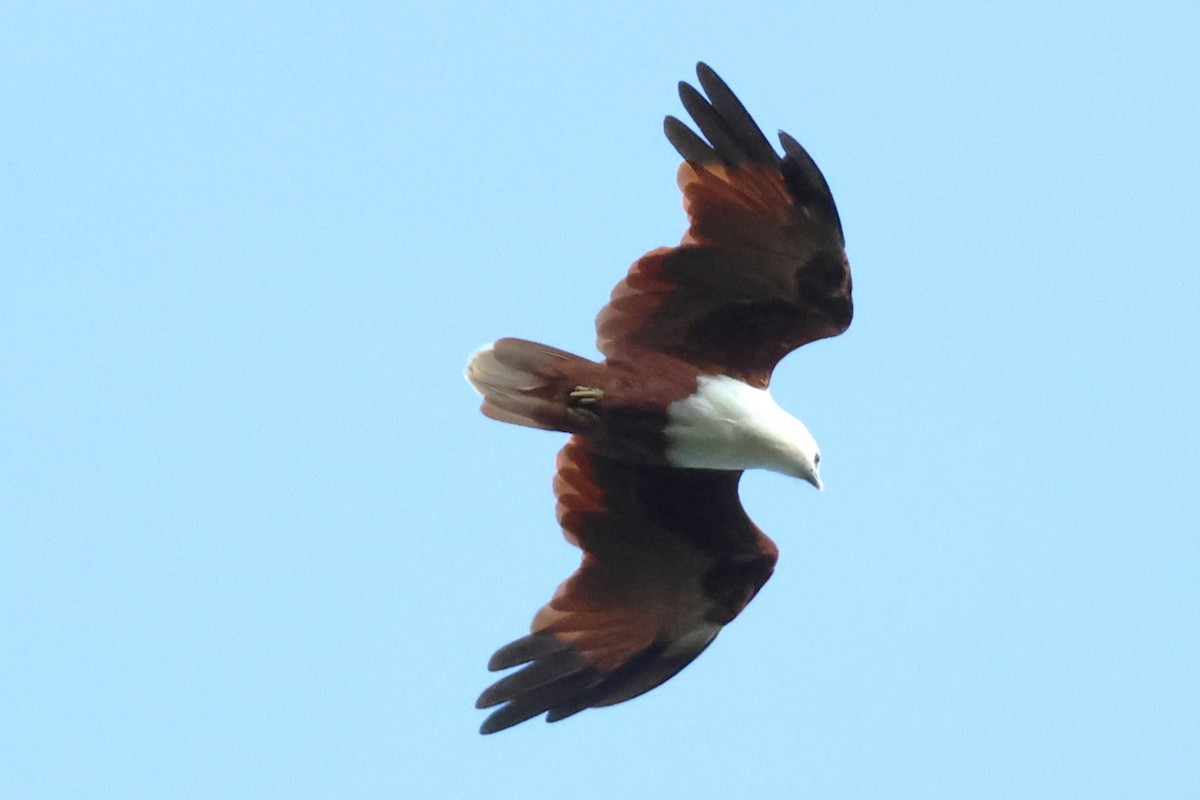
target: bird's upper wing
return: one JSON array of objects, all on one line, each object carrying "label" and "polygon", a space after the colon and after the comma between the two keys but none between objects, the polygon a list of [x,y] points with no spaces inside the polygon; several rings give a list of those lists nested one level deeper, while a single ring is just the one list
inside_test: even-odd
[{"label": "bird's upper wing", "polygon": [[543,713],[553,722],[589,707],[619,703],[656,687],[687,665],[713,640],[720,628],[744,608],[773,571],[778,549],[747,517],[736,494],[740,473],[632,465],[603,458],[574,436],[559,454],[554,484],[558,517],[568,540],[583,549],[582,564],[532,620],[531,634],[500,648],[488,663],[491,671],[526,665],[488,688],[477,701],[478,708],[501,706],[486,719],[480,732],[493,733]]},{"label": "bird's upper wing", "polygon": [[780,132],[785,155],[781,159],[738,99],[712,69],[701,63],[696,69],[707,98],[687,83],[680,83],[680,97],[704,139],[674,117],[665,118],[665,135],[685,159],[677,175],[690,225],[679,246],[652,250],[635,263],[597,316],[598,348],[610,358],[620,358],[644,350],[666,352],[708,370],[731,375],[764,388],[777,361],[804,343],[844,332],[852,318],[851,281],[839,216],[830,189],[814,161],[794,139]]}]

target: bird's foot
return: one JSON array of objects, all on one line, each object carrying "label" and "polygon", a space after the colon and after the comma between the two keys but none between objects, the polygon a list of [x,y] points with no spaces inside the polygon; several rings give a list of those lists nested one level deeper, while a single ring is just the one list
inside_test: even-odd
[{"label": "bird's foot", "polygon": [[590,405],[594,404],[602,398],[604,393],[602,389],[591,387],[578,386],[571,391],[569,396],[573,402],[579,405]]}]

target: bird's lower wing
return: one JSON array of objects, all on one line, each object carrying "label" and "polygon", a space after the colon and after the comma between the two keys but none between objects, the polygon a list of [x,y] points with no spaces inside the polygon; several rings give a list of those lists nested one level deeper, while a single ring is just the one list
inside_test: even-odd
[{"label": "bird's lower wing", "polygon": [[708,646],[724,624],[737,615],[771,573],[778,551],[746,516],[737,498],[738,473],[637,466],[609,460],[589,450],[582,441],[574,437],[560,453],[555,481],[559,520],[568,539],[585,551],[581,565],[534,617],[530,634],[499,649],[488,664],[491,671],[523,666],[485,690],[476,704],[481,708],[500,706],[484,723],[481,732],[492,733],[544,713],[553,722],[589,707],[611,705],[646,692],[672,677]]}]

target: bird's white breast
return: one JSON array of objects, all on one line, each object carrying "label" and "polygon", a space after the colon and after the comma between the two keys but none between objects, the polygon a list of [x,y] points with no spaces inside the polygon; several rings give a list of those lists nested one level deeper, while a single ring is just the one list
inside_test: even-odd
[{"label": "bird's white breast", "polygon": [[670,405],[667,410],[668,423],[664,429],[668,462],[677,467],[737,470],[764,468],[799,477],[816,452],[816,443],[802,422],[782,409],[767,390],[758,389],[732,377],[721,375],[701,375],[695,393]]}]

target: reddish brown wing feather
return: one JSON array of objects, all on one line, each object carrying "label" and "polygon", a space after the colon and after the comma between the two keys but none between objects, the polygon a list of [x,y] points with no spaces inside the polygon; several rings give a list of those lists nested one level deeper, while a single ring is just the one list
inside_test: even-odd
[{"label": "reddish brown wing feather", "polygon": [[597,317],[598,348],[612,359],[647,350],[669,353],[707,370],[726,373],[765,388],[776,362],[800,345],[844,332],[852,317],[851,282],[839,217],[826,181],[807,152],[789,136],[781,134],[786,156],[781,160],[734,94],[707,65],[699,64],[698,74],[709,99],[685,83],[679,85],[682,101],[705,139],[671,116],[664,123],[667,137],[685,159],[677,175],[690,225],[679,247],[654,249],[634,264]]},{"label": "reddish brown wing feather", "polygon": [[559,454],[555,484],[559,520],[568,539],[584,551],[582,564],[534,618],[531,634],[498,650],[488,665],[493,670],[526,665],[484,691],[476,704],[481,708],[504,704],[483,723],[482,733],[495,732],[544,713],[551,722],[590,707],[608,705],[634,697],[664,682],[693,660],[713,639],[720,628],[743,609],[773,571],[778,549],[747,517],[736,494],[740,473],[635,466],[603,458],[574,436]]}]

